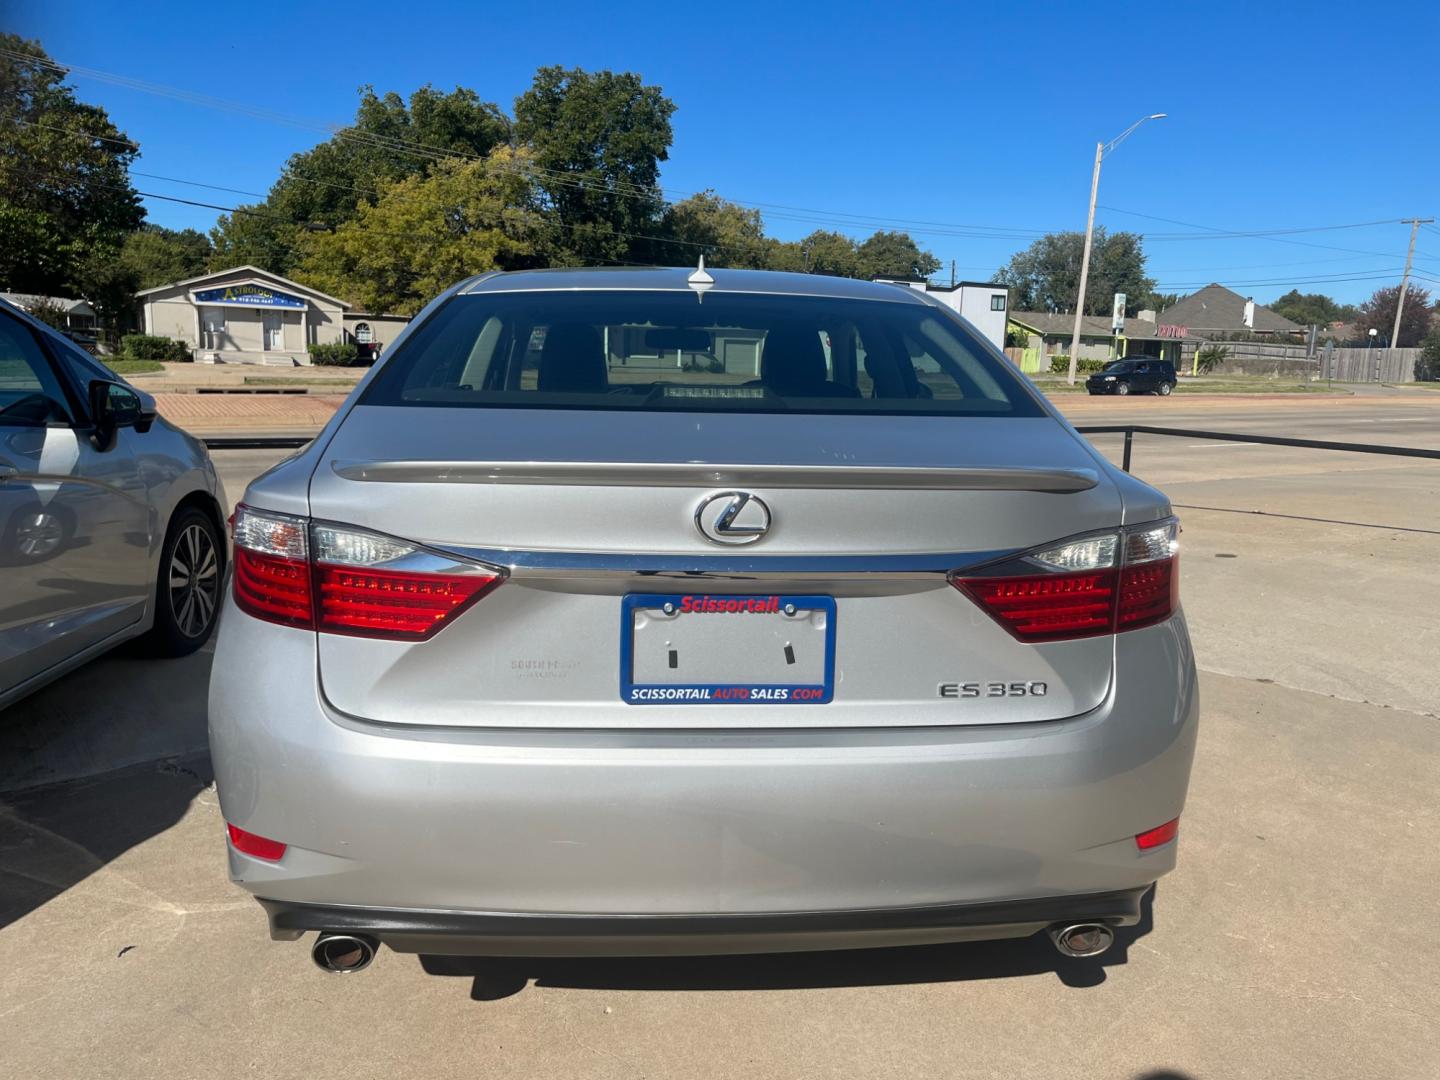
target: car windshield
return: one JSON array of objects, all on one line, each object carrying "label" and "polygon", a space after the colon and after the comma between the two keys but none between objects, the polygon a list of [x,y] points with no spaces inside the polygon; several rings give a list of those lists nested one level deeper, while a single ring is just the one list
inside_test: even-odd
[{"label": "car windshield", "polygon": [[1128,361],[1114,361],[1107,364],[1102,370],[1109,373],[1127,372],[1132,370],[1132,363]]},{"label": "car windshield", "polygon": [[1041,416],[1041,407],[1007,366],[947,312],[916,302],[714,292],[702,299],[687,291],[552,291],[456,295],[428,319],[389,357],[362,399],[364,405],[390,405],[768,412]]}]

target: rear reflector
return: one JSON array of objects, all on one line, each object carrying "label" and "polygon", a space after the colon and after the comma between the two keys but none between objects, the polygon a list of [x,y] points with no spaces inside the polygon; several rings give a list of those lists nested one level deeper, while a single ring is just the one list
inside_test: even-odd
[{"label": "rear reflector", "polygon": [[227,823],[229,838],[235,849],[243,854],[269,861],[279,861],[285,855],[287,844],[253,834]]},{"label": "rear reflector", "polygon": [[368,531],[255,510],[242,504],[236,511],[234,594],[237,606],[252,616],[270,622],[328,633],[419,642],[433,636],[448,622],[503,581],[503,571]]},{"label": "rear reflector", "polygon": [[1142,851],[1150,850],[1171,842],[1177,836],[1179,819],[1177,818],[1153,829],[1137,835],[1135,839],[1138,849]]},{"label": "rear reflector", "polygon": [[1172,518],[1162,523],[1087,537],[1032,552],[991,568],[987,574],[951,578],[951,582],[1019,640],[1038,643],[1109,634],[1153,625],[1171,616],[1178,605],[1177,524]]}]

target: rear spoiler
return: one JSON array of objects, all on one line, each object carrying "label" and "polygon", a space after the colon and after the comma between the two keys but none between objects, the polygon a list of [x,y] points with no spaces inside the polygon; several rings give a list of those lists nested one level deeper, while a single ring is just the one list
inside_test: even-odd
[{"label": "rear spoiler", "polygon": [[851,466],[847,465],[776,465],[622,462],[538,462],[510,461],[436,462],[414,460],[333,461],[332,470],[345,480],[384,483],[506,484],[631,487],[705,487],[728,486],[782,489],[914,490],[969,490],[1074,493],[1092,489],[1100,482],[1096,470],[1084,468]]}]

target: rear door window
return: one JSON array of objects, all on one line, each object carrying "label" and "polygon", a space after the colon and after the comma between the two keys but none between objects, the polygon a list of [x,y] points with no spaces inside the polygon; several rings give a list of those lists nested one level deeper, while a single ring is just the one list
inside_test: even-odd
[{"label": "rear door window", "polygon": [[59,381],[30,329],[12,316],[0,314],[0,424],[19,426],[38,426],[53,422],[68,422],[69,418],[64,404],[65,396]]},{"label": "rear door window", "polygon": [[454,297],[420,325],[384,363],[362,400],[365,405],[391,405],[659,410],[1040,416],[1044,411],[1007,367],[950,314],[923,303],[794,296],[711,293],[701,301],[694,293],[673,291],[555,291],[482,292]]}]

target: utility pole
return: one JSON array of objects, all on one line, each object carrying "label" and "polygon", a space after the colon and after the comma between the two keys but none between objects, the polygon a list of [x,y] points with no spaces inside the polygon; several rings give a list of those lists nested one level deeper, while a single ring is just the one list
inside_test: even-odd
[{"label": "utility pole", "polygon": [[1084,239],[1081,272],[1070,350],[1067,383],[1073,386],[1076,381],[1077,365],[1092,244],[1093,228],[1104,145],[1097,141],[1089,202],[1086,231]]},{"label": "utility pole", "polygon": [[1075,314],[1069,360],[1068,385],[1075,385],[1079,345],[1081,335],[1093,235],[1093,229],[1101,166],[1104,156],[1115,148],[1146,121],[1165,118],[1166,113],[1157,113],[1142,117],[1108,143],[1097,143],[1091,186],[1078,295]]},{"label": "utility pole", "polygon": [[952,289],[954,289],[956,285],[956,260],[952,259],[951,264],[950,284]]},{"label": "utility pole", "polygon": [[1435,218],[1422,219],[1418,218],[1402,219],[1401,224],[1408,223],[1412,226],[1403,277],[1397,304],[1397,310],[1390,339],[1390,349],[1397,349],[1404,303],[1408,289],[1408,280],[1412,266],[1416,240],[1419,225],[1433,223]]}]

